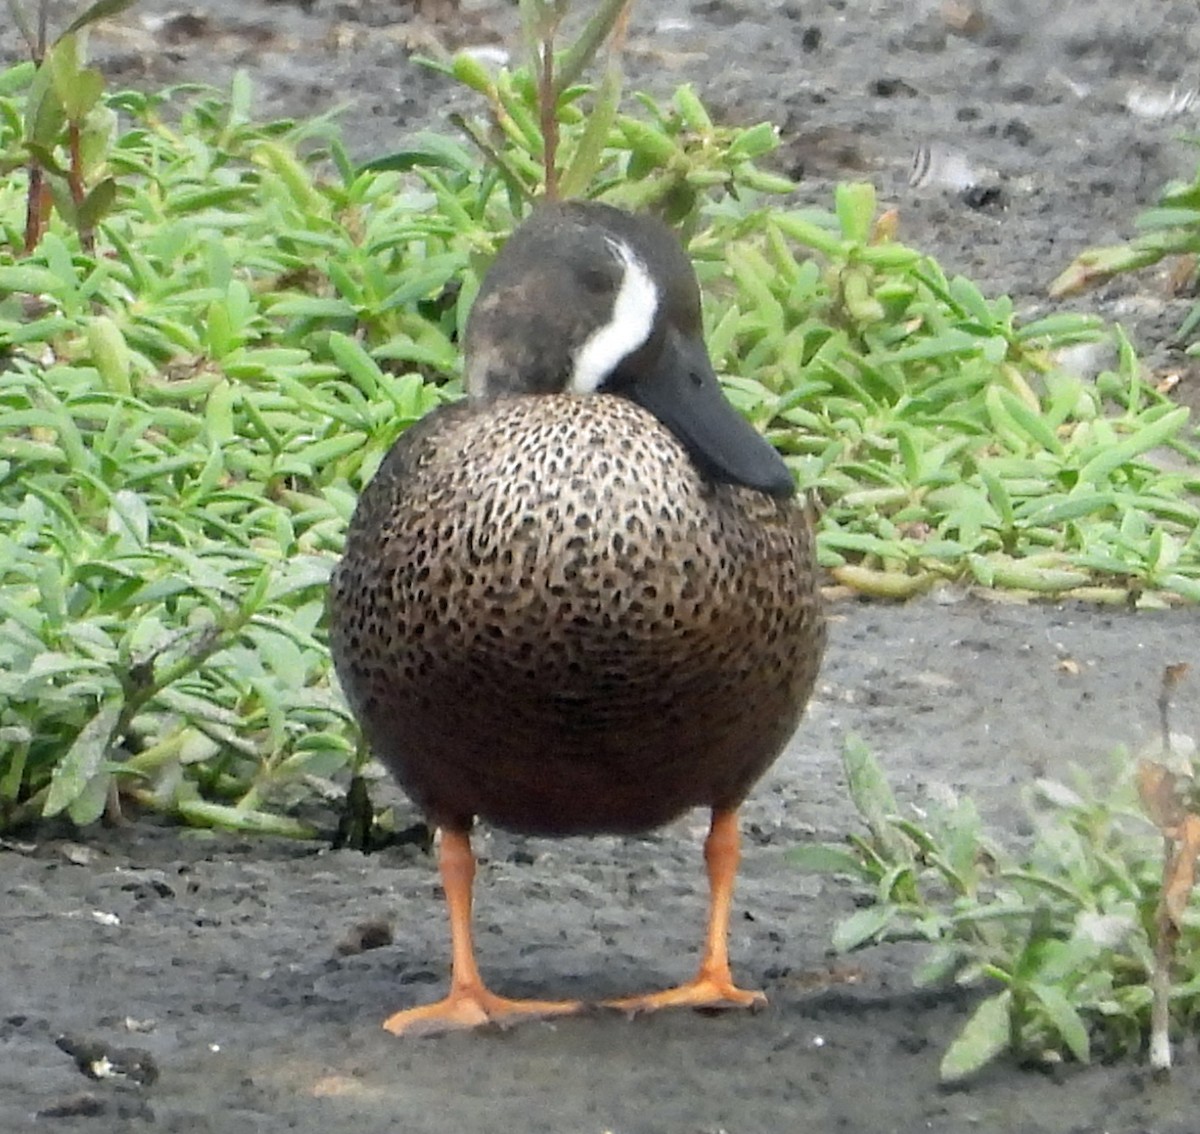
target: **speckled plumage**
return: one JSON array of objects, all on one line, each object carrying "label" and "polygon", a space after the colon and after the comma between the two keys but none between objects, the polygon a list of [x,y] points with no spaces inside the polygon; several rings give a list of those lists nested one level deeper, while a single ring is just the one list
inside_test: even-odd
[{"label": "speckled plumage", "polygon": [[728,927],[740,850],[737,809],[751,786],[786,744],[812,689],[825,643],[810,532],[786,463],[725,399],[703,341],[699,284],[678,239],[660,222],[593,202],[547,202],[516,230],[487,271],[468,321],[464,347],[465,402],[437,410],[403,434],[360,499],[330,592],[331,647],[340,680],[374,751],[441,831],[437,855],[451,928],[451,981],[444,999],[394,1012],[383,1026],[398,1037],[576,1013],[584,1002],[506,998],[487,987],[476,960],[471,915],[476,862],[469,833],[476,816],[518,831],[546,835],[635,832],[659,826],[695,805],[712,809],[703,851],[711,903],[696,977],[675,987],[604,1002],[622,1012],[762,1006],[764,994],[736,986],[728,960]]},{"label": "speckled plumage", "polygon": [[824,644],[810,531],[799,503],[703,478],[677,439],[650,413],[621,396],[545,394],[440,408],[402,436],[361,499],[331,591],[332,647],[339,677],[375,753],[437,824],[465,828],[476,815],[513,830],[547,835],[639,831],[665,823],[691,806],[735,807],[788,741],[813,687]]}]

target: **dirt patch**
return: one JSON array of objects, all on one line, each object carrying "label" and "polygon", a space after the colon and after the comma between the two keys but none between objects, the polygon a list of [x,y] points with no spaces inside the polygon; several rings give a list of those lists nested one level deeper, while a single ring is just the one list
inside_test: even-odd
[{"label": "dirt patch", "polygon": [[[1004,1063],[960,1091],[936,1085],[939,1053],[971,1006],[969,996],[913,992],[904,950],[871,950],[848,964],[825,954],[831,926],[852,904],[841,886],[800,877],[783,860],[789,846],[842,833],[852,821],[836,756],[844,733],[855,730],[882,757],[903,800],[918,801],[937,783],[968,791],[992,821],[1020,834],[1019,787],[1152,733],[1158,673],[1166,662],[1199,662],[1200,611],[1132,614],[1079,607],[995,605],[971,599],[898,607],[851,603],[835,608],[830,656],[806,724],[745,809],[747,843],[732,945],[738,976],[770,995],[767,1013],[709,1018],[684,1013],[631,1022],[601,1015],[507,1032],[398,1043],[377,1028],[387,1011],[435,997],[446,979],[445,923],[432,864],[415,846],[371,856],[141,826],[99,834],[84,847],[55,837],[0,850],[0,1129],[239,1131],[491,1131],[634,1134],[784,1131],[1189,1131],[1199,1079],[1195,1040],[1180,1046],[1181,1068],[1168,1086],[1152,1086],[1137,1063],[1037,1074]],[[905,238],[1030,310],[1045,308],[1044,285],[1085,245],[1118,237],[1171,173],[1188,173],[1195,154],[1176,139],[1193,119],[1140,117],[1128,111],[1129,92],[1195,85],[1200,29],[1190,2],[1063,3],[1052,17],[1031,0],[984,7],[982,24],[950,28],[938,3],[669,2],[643,5],[629,44],[632,80],[662,93],[690,79],[725,118],[775,120],[784,128],[782,163],[804,174],[803,199],[825,205],[835,179],[867,175],[900,210]],[[645,839],[543,842],[485,833],[479,890],[480,960],[499,990],[592,998],[663,985],[695,964],[704,902],[697,816]],[[343,118],[355,153],[389,150],[412,128],[440,121],[458,96],[407,57],[435,34],[470,43],[512,41],[514,12],[475,4],[449,32],[411,21],[409,4],[210,2],[194,20],[148,30],[134,13],[95,40],[96,54],[118,83],[225,82],[235,65],[253,72],[263,113],[305,115],[353,99]],[[1187,306],[1148,274],[1076,303],[1129,322],[1155,366],[1177,363],[1168,339]],[[964,167],[991,193],[965,196],[944,183]],[[907,183],[916,149],[938,174],[917,189]],[[1197,734],[1196,699],[1179,706],[1175,728]],[[10,31],[0,33],[0,56],[16,49]],[[143,3],[138,13],[162,14],[167,3]]]},{"label": "dirt patch", "polygon": [[[709,1018],[687,1013],[631,1021],[602,1015],[496,1033],[400,1042],[377,1027],[388,1010],[435,998],[445,981],[445,919],[431,862],[415,847],[371,856],[147,826],[100,834],[84,848],[56,838],[0,852],[0,1129],[47,1128],[46,1114],[89,1100],[99,1113],[69,1121],[101,1130],[140,1129],[152,1114],[157,1129],[196,1131],[356,1130],[682,1133],[858,1130],[1191,1131],[1188,1113],[1200,1084],[1194,1039],[1184,1044],[1173,1083],[1154,1087],[1135,1063],[1041,1074],[1002,1064],[962,1091],[942,1091],[935,1082],[941,1050],[971,1007],[967,995],[915,992],[906,974],[912,958],[899,949],[867,951],[848,962],[825,954],[832,922],[852,907],[842,886],[798,876],[783,859],[789,846],[836,836],[852,822],[835,754],[845,731],[853,728],[883,755],[902,798],[918,802],[938,783],[972,792],[990,819],[1013,830],[1020,785],[1153,734],[1156,679],[1162,660],[1196,656],[1200,611],[1132,615],[1076,608],[1006,606],[969,599],[949,605],[835,607],[831,653],[807,723],[745,808],[747,842],[732,944],[737,973],[771,997],[766,1013]],[[478,898],[481,962],[498,989],[591,998],[664,985],[695,965],[704,902],[699,815],[647,838],[543,841],[485,832]],[[142,1087],[129,1075],[90,1080],[55,1042],[62,1033],[145,1054],[158,1074]],[[394,927],[391,946],[346,953],[345,942],[381,920]],[[1195,701],[1182,707],[1176,727],[1196,732]]]}]

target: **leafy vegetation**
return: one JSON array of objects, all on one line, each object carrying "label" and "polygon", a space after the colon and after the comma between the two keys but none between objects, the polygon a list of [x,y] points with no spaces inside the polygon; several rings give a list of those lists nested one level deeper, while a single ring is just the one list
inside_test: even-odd
[{"label": "leafy vegetation", "polygon": [[[313,829],[279,811],[359,761],[352,722],[332,684],[322,624],[325,585],[358,493],[403,428],[459,389],[456,343],[482,268],[526,204],[526,196],[459,143],[431,136],[363,171],[353,167],[328,123],[251,123],[249,85],[240,80],[228,99],[196,89],[109,96],[103,108],[128,123],[104,154],[103,170],[120,188],[90,256],[69,216],[60,211],[28,257],[18,225],[28,185],[17,175],[0,187],[0,360],[0,740],[7,756],[0,777],[0,827],[66,811],[79,824],[117,810],[117,792],[187,820],[304,835]],[[0,78],[0,153],[10,170],[24,168],[24,104],[39,73],[25,65]],[[677,188],[712,165],[745,182],[758,176],[742,148],[714,150],[681,173]]]},{"label": "leafy vegetation", "polygon": [[[98,92],[75,47],[54,73],[29,63],[0,73],[0,320],[0,829],[63,811],[80,824],[117,811],[121,794],[189,821],[310,834],[288,806],[361,762],[351,721],[332,683],[322,624],[324,586],[357,494],[404,427],[459,391],[457,342],[484,266],[553,170],[563,190],[663,212],[685,232],[705,288],[710,347],[732,398],[773,440],[822,505],[820,559],[844,584],[874,593],[907,596],[940,580],[1148,602],[1200,598],[1199,454],[1185,413],[1143,385],[1124,340],[1118,369],[1089,384],[1056,366],[1055,351],[1108,334],[1088,317],[1060,316],[1021,326],[1008,299],[991,300],[895,239],[896,216],[879,212],[869,186],[842,185],[829,212],[777,203],[791,183],[759,168],[777,141],[773,127],[723,128],[685,86],[664,106],[642,96],[635,114],[622,112],[612,66],[594,93],[577,80],[605,27],[589,26],[580,42],[532,69],[491,74],[466,57],[446,68],[484,97],[486,121],[461,123],[466,140],[426,133],[362,168],[353,164],[329,121],[255,123],[249,83],[239,78],[228,96],[192,87],[151,94]],[[30,245],[27,212],[37,177],[59,185]],[[547,164],[545,99],[552,90],[557,153]],[[562,6],[529,5],[531,36]],[[624,7],[611,1],[601,11],[610,28]],[[1171,470],[1156,455],[1174,449]]]},{"label": "leafy vegetation", "polygon": [[[1003,1053],[1041,1064],[1072,1058],[1081,1062],[1141,1051],[1150,1026],[1157,981],[1163,977],[1163,1028],[1192,1028],[1200,1016],[1200,922],[1188,900],[1197,847],[1187,860],[1171,854],[1164,871],[1164,838],[1175,839],[1180,817],[1150,819],[1146,783],[1175,779],[1158,760],[1187,771],[1178,783],[1191,785],[1195,769],[1183,751],[1155,751],[1136,762],[1118,751],[1106,776],[1077,771],[1071,784],[1041,778],[1029,786],[1026,801],[1034,832],[1029,845],[1016,851],[986,831],[973,803],[946,790],[915,808],[898,805],[876,760],[856,739],[849,739],[842,754],[847,782],[866,832],[850,836],[846,845],[811,845],[790,852],[800,868],[849,877],[865,903],[835,929],[834,946],[846,952],[879,942],[918,941],[930,946],[913,977],[920,986],[948,982],[984,988],[987,992],[943,1055],[940,1072],[946,1082],[966,1078]],[[1163,956],[1163,898],[1174,888],[1177,893],[1171,952]]]},{"label": "leafy vegetation", "polygon": [[[5,164],[11,169],[22,163],[28,171],[24,253],[29,254],[37,245],[46,227],[52,203],[78,234],[83,250],[94,252],[94,225],[111,207],[117,188],[111,176],[92,178],[101,164],[115,120],[111,111],[101,105],[105,79],[97,69],[83,67],[81,37],[91,25],[129,8],[136,0],[96,0],[72,20],[53,43],[48,42],[48,4],[43,0],[37,5],[36,26],[22,0],[7,0],[8,11],[25,41],[35,71],[24,106],[24,158]],[[66,157],[62,163],[54,151],[61,141]]]},{"label": "leafy vegetation", "polygon": [[[1165,187],[1156,206],[1143,212],[1135,221],[1139,234],[1125,243],[1088,249],[1078,255],[1051,285],[1051,296],[1058,297],[1075,294],[1122,274],[1136,271],[1157,264],[1170,257],[1180,257],[1184,270],[1179,281],[1191,280],[1194,284],[1197,277],[1197,256],[1200,252],[1200,164],[1191,182],[1174,182]],[[1193,306],[1178,333],[1181,340],[1190,338],[1200,326],[1200,302]],[[1187,353],[1200,355],[1200,343],[1192,343]]]}]

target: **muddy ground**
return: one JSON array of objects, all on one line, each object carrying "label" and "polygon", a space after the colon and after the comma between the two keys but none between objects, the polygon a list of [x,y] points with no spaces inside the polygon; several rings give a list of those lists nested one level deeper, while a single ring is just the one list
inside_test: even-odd
[{"label": "muddy ground", "polygon": [[[1166,662],[1200,662],[1200,611],[1122,612],[1070,606],[1021,606],[950,594],[904,607],[851,603],[835,606],[829,660],[805,725],[744,810],[748,835],[732,947],[742,982],[766,989],[772,1005],[760,1016],[590,1017],[497,1033],[397,1042],[377,1028],[384,1013],[437,996],[446,976],[445,930],[433,863],[415,846],[372,855],[187,832],[151,825],[8,845],[0,851],[0,1130],[353,1131],[668,1134],[855,1131],[1181,1132],[1194,1130],[1200,1053],[1189,1038],[1171,1083],[1154,1086],[1138,1061],[1042,1074],[1002,1063],[959,1090],[936,1085],[942,1048],[971,1008],[969,995],[913,992],[903,950],[865,951],[856,983],[826,950],[833,923],[853,906],[844,886],[797,876],[783,852],[802,841],[838,837],[853,824],[836,755],[846,731],[857,731],[883,759],[903,800],[916,803],[943,784],[971,794],[1000,832],[1020,837],[1022,785],[1153,735],[1158,674]],[[673,0],[642,4],[629,43],[633,79],[659,92],[691,79],[721,116],[781,124],[784,166],[804,175],[803,199],[824,203],[834,179],[865,175],[901,210],[903,237],[1031,311],[1045,306],[1044,287],[1081,247],[1121,236],[1169,175],[1191,172],[1193,112],[1146,117],[1154,99],[1198,85],[1200,21],[1191,1],[1070,0],[1048,17],[1041,2],[985,3],[976,22],[932,2]],[[344,121],[354,152],[367,157],[444,115],[456,96],[406,57],[435,41],[511,43],[513,7],[473,3],[449,29],[412,21],[407,3],[209,1],[185,20],[149,28],[143,20],[181,5],[145,2],[95,41],[95,53],[118,83],[154,86],[187,78],[221,82],[240,64],[254,73],[264,114],[305,114],[353,99]],[[595,997],[665,984],[694,967],[704,906],[698,816],[645,839],[543,842],[485,833],[478,895],[481,961],[504,991]],[[1195,385],[1170,337],[1188,303],[1151,272],[1075,302],[1127,322],[1155,369],[1185,368],[1181,393],[1194,400]],[[124,1079],[87,1079],[55,1041],[64,1034],[89,1043],[142,1051]],[[372,918],[393,923],[393,945],[346,955],[338,945]],[[1174,727],[1195,736],[1200,726],[1195,691],[1180,700]],[[909,186],[911,155],[921,145],[932,155],[926,185]],[[953,187],[967,180],[983,185],[969,204]],[[0,59],[15,49],[11,29],[0,28]]]}]

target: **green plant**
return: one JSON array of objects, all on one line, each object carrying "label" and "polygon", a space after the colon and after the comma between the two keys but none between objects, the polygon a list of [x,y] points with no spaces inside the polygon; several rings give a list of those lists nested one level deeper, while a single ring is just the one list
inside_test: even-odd
[{"label": "green plant", "polygon": [[[840,186],[835,214],[769,210],[724,236],[720,250],[693,243],[697,256],[720,255],[732,295],[714,281],[712,348],[719,362],[748,376],[729,379],[732,394],[764,427],[826,504],[820,535],[822,561],[841,581],[862,590],[901,598],[948,578],[1042,594],[1068,591],[1100,599],[1135,598],[1144,587],[1200,598],[1200,513],[1188,499],[1198,483],[1197,449],[1190,440],[1186,413],[1143,385],[1132,349],[1119,333],[1120,367],[1090,384],[1055,365],[1055,350],[1099,334],[1095,320],[1067,314],[1020,326],[1009,299],[988,300],[965,278],[948,279],[930,259],[879,234],[873,193],[867,186]],[[1178,448],[1187,462],[1177,476],[1168,475],[1150,455],[1158,447]],[[807,260],[797,254],[796,242],[816,254]]]},{"label": "green plant", "polygon": [[[359,760],[350,719],[332,687],[321,628],[325,582],[357,492],[401,429],[445,395],[410,366],[386,372],[351,332],[363,327],[447,381],[455,364],[453,309],[422,313],[423,294],[394,301],[397,233],[439,240],[445,226],[424,218],[427,199],[396,193],[394,175],[373,175],[322,191],[293,149],[312,129],[248,125],[248,87],[240,83],[232,101],[195,97],[175,130],[159,117],[169,97],[115,96],[109,103],[132,120],[108,156],[123,185],[117,205],[102,226],[103,258],[83,254],[76,231],[51,227],[31,257],[0,262],[0,738],[0,827],[65,810],[79,824],[92,820],[121,793],[189,820],[309,835],[314,828],[277,812]],[[12,217],[22,199],[22,185],[0,188],[0,217]]]},{"label": "green plant", "polygon": [[[790,182],[759,168],[777,142],[773,126],[721,127],[685,87],[666,106],[642,97],[637,115],[620,111],[614,62],[595,91],[576,79],[626,5],[608,0],[578,40],[549,65],[490,75],[461,57],[448,70],[484,93],[485,118],[464,124],[467,140],[422,133],[397,152],[356,167],[329,121],[255,123],[250,84],[240,75],[227,97],[202,89],[101,94],[90,112],[117,116],[101,170],[115,185],[110,208],[94,225],[94,247],[67,210],[55,215],[28,256],[21,216],[39,166],[28,165],[25,124],[41,75],[25,65],[0,74],[0,152],[20,159],[0,186],[0,731],[0,828],[63,809],[82,823],[125,796],[193,821],[305,831],[280,812],[361,765],[362,756],[331,678],[321,618],[324,584],[358,493],[401,431],[440,401],[460,396],[458,342],[484,266],[548,179],[562,190],[662,211],[685,231],[705,288],[710,348],[732,398],[771,438],[822,504],[820,559],[844,584],[876,594],[906,595],[943,580],[1149,603],[1200,597],[1199,453],[1183,414],[1143,384],[1124,340],[1118,369],[1091,386],[1057,368],[1054,350],[1107,333],[1092,319],[1067,315],[1020,326],[1008,299],[991,300],[894,238],[895,216],[879,213],[869,186],[841,186],[831,211],[780,206]],[[528,27],[549,36],[563,5],[526,2]],[[1183,459],[1168,472],[1151,457],[1162,446]],[[556,162],[546,163],[545,129],[557,122]]]},{"label": "green plant", "polygon": [[[1156,206],[1141,213],[1134,222],[1140,233],[1128,241],[1115,245],[1091,248],[1081,252],[1050,286],[1050,296],[1057,298],[1077,294],[1119,275],[1154,265],[1171,256],[1183,256],[1188,278],[1196,278],[1196,257],[1200,252],[1200,165],[1191,182],[1174,182],[1165,187]],[[1200,325],[1200,305],[1195,303],[1178,332],[1180,339],[1187,339]],[[1193,343],[1189,348],[1188,354],[1200,354],[1200,344]]]},{"label": "green plant", "polygon": [[115,114],[101,102],[105,84],[101,71],[83,66],[83,37],[91,25],[131,7],[135,0],[97,0],[82,11],[51,44],[47,42],[48,0],[38,0],[36,31],[21,0],[7,0],[7,7],[29,50],[34,75],[26,100],[22,134],[14,155],[0,155],[0,174],[23,164],[28,168],[27,202],[24,251],[28,254],[37,245],[46,226],[51,200],[79,235],[82,248],[93,251],[95,225],[112,206],[117,187],[111,176],[100,177],[116,125]]},{"label": "green plant", "polygon": [[[918,941],[930,946],[913,977],[919,985],[953,982],[983,989],[985,994],[944,1054],[940,1073],[947,1082],[967,1077],[1003,1053],[1040,1063],[1070,1057],[1081,1062],[1140,1050],[1149,1030],[1155,967],[1154,935],[1163,876],[1161,836],[1139,807],[1129,758],[1118,752],[1109,782],[1098,785],[1096,775],[1077,772],[1073,784],[1040,779],[1031,785],[1027,801],[1034,832],[1029,846],[1013,852],[986,832],[974,804],[947,791],[907,809],[897,804],[878,762],[852,737],[844,746],[843,761],[850,794],[866,830],[843,845],[798,847],[790,856],[803,868],[851,878],[865,904],[835,928],[834,946],[846,952],[879,942]],[[1176,947],[1169,1001],[1176,1027],[1192,1027],[1200,1012],[1200,919],[1189,909]]]}]

